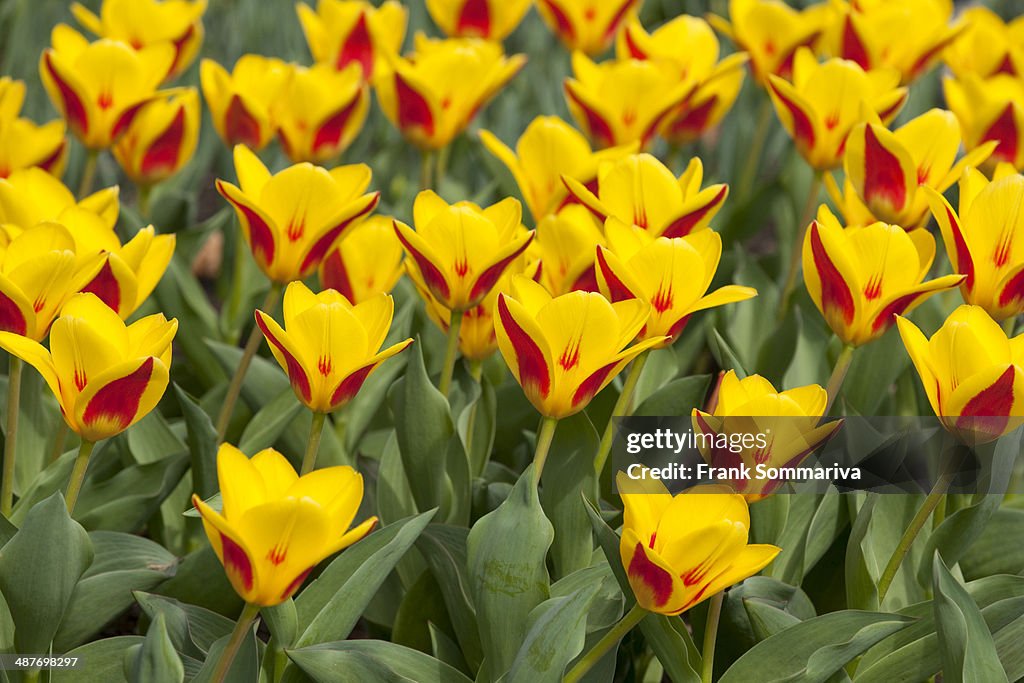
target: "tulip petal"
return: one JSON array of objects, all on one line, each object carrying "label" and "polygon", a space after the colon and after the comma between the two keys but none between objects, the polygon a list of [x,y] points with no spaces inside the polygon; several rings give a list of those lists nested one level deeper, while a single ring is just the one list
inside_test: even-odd
[{"label": "tulip petal", "polygon": [[756,297],[758,294],[757,290],[751,287],[736,285],[726,285],[704,296],[690,307],[690,313],[750,299]]},{"label": "tulip petal", "polygon": [[656,534],[658,523],[671,501],[673,497],[659,479],[647,478],[636,480],[630,478],[621,470],[616,476],[616,487],[622,501],[624,511],[623,528],[635,530],[641,537]]},{"label": "tulip petal", "polygon": [[237,187],[220,179],[216,179],[216,186],[219,193],[233,205],[237,213],[240,225],[253,253],[255,259],[263,270],[268,270],[273,263],[276,249],[273,224],[269,217],[260,209]]},{"label": "tulip petal", "polygon": [[109,437],[119,433],[152,410],[163,395],[169,380],[168,370],[162,361],[151,356],[141,360],[125,361],[114,366],[89,381],[82,390],[75,405],[75,417],[81,437],[94,441]]},{"label": "tulip petal", "polygon": [[925,282],[910,291],[897,295],[884,304],[871,322],[870,329],[874,336],[884,331],[895,322],[894,316],[906,314],[910,312],[930,296],[940,291],[957,287],[966,277],[962,275],[948,275]]},{"label": "tulip petal", "polygon": [[583,115],[584,127],[588,135],[594,142],[595,146],[603,148],[614,146],[617,142],[613,128],[597,103],[590,100],[589,94],[575,79],[566,79],[564,86],[565,93],[571,105]]},{"label": "tulip petal", "polygon": [[374,192],[363,196],[345,207],[339,216],[333,217],[328,223],[329,227],[307,250],[300,267],[300,272],[305,276],[317,267],[332,244],[340,238],[345,231],[359,219],[372,212],[379,202],[380,192]]},{"label": "tulip petal", "polygon": [[275,357],[287,373],[293,389],[303,402],[308,404],[312,399],[311,382],[301,358],[301,355],[285,331],[269,316],[258,309],[255,313],[256,321],[267,340]]},{"label": "tulip petal", "polygon": [[369,375],[384,361],[407,348],[414,341],[410,338],[389,347],[373,357],[371,362],[351,373],[342,380],[331,394],[331,402],[332,410],[344,404],[356,395]]},{"label": "tulip petal", "polygon": [[396,71],[394,75],[395,96],[397,101],[397,112],[398,126],[402,131],[419,127],[428,138],[433,137],[436,129],[435,117],[428,99],[410,82],[411,80],[408,76]]},{"label": "tulip petal", "polygon": [[948,255],[956,272],[966,275],[965,286],[968,293],[973,290],[975,278],[975,269],[972,255],[969,249],[961,226],[959,217],[941,194],[925,185],[922,189],[928,198],[932,213],[940,228]]},{"label": "tulip petal", "polygon": [[1007,313],[1012,316],[1020,313],[1021,306],[1024,301],[1024,263],[1009,271],[996,288],[998,293],[997,303],[999,307],[1008,309]]},{"label": "tulip petal", "polygon": [[32,327],[35,328],[35,316],[32,304],[25,296],[21,289],[2,274],[0,274],[0,331],[24,336],[28,334],[30,321]]},{"label": "tulip petal", "polygon": [[998,145],[993,153],[992,157],[998,160],[1016,164],[1020,143],[1014,104],[1012,102],[1007,104],[1005,108],[982,135],[979,142],[996,141]]},{"label": "tulip petal", "polygon": [[62,397],[58,376],[50,352],[38,342],[19,334],[7,331],[0,331],[0,348],[27,363],[37,370],[46,382],[52,392],[60,403]]},{"label": "tulip petal", "polygon": [[218,479],[222,501],[223,516],[228,519],[238,519],[250,507],[264,503],[268,500],[268,494],[264,479],[251,460],[235,446],[225,443],[219,447],[216,460]]},{"label": "tulip petal", "polygon": [[644,608],[663,612],[672,610],[669,606],[674,596],[678,601],[684,594],[684,588],[681,581],[675,574],[672,568],[653,551],[648,549],[632,529],[626,528],[623,533],[620,549],[621,560],[637,601]]},{"label": "tulip petal", "polygon": [[687,607],[691,607],[702,599],[711,596],[756,574],[773,561],[782,549],[773,545],[761,544],[752,544],[744,547],[733,558],[729,567],[706,585],[702,598],[690,602]]},{"label": "tulip petal", "polygon": [[247,548],[243,539],[230,526],[226,519],[200,499],[197,495],[193,494],[192,499],[193,505],[201,515],[206,533],[213,549],[224,567],[226,575],[238,594],[244,599],[248,600],[257,584],[257,570],[252,560],[253,555]]},{"label": "tulip petal", "polygon": [[349,121],[355,112],[361,108],[365,108],[367,102],[365,91],[358,95],[349,103],[336,112],[332,114],[317,128],[312,145],[312,152],[316,154],[326,147],[329,151],[336,149],[342,141],[342,137],[348,127]]},{"label": "tulip petal", "polygon": [[528,398],[535,395],[542,399],[547,398],[551,391],[551,370],[550,353],[546,349],[545,334],[520,303],[502,293],[498,298],[497,308],[498,314],[495,319],[495,328],[500,349],[510,369],[521,385]]},{"label": "tulip petal", "polygon": [[81,291],[85,293],[92,293],[123,318],[127,316],[136,305],[137,299],[136,276],[120,257],[109,253],[100,271]]},{"label": "tulip petal", "polygon": [[511,243],[506,246],[496,255],[494,263],[486,268],[474,281],[468,298],[471,306],[477,304],[492,290],[511,263],[523,253],[533,240],[535,233],[531,232],[524,238]]},{"label": "tulip petal", "polygon": [[81,94],[84,90],[71,73],[66,70],[53,50],[49,49],[43,51],[40,70],[45,74],[44,84],[51,83],[56,90],[55,104],[68,122],[69,126],[76,135],[83,139],[87,138],[90,130],[89,111]]},{"label": "tulip petal", "polygon": [[409,255],[415,263],[425,283],[435,297],[442,301],[447,301],[451,294],[451,288],[444,273],[436,264],[438,260],[430,246],[413,230],[408,226],[396,220],[394,226],[396,234]]},{"label": "tulip petal", "polygon": [[809,292],[834,330],[852,325],[857,313],[856,303],[848,279],[837,266],[830,249],[826,248],[822,233],[822,228],[817,221],[813,221],[808,231],[804,249],[804,266],[805,280]]},{"label": "tulip petal", "polygon": [[818,137],[813,109],[789,82],[774,75],[769,75],[769,85],[768,89],[780,120],[804,155],[808,155],[814,148]]},{"label": "tulip petal", "polygon": [[917,182],[912,160],[897,138],[883,127],[875,124],[860,124],[846,140],[845,166],[847,174],[860,196],[876,216],[888,221],[894,221],[908,205]]},{"label": "tulip petal", "polygon": [[969,377],[953,390],[948,405],[950,417],[956,417],[955,423],[957,428],[969,432],[982,442],[993,440],[1004,433],[1010,422],[1010,416],[1019,415],[1021,402],[1016,398],[1024,387],[1024,374],[1015,365],[1011,364],[1004,368],[996,367]]},{"label": "tulip petal", "polygon": [[674,219],[666,226],[660,235],[669,238],[684,237],[701,228],[706,226],[722,206],[728,195],[728,185],[722,184],[710,186],[701,191],[692,201],[698,206],[689,208],[685,213]]},{"label": "tulip petal", "polygon": [[598,282],[601,293],[609,299],[612,303],[637,298],[643,290],[636,281],[631,270],[624,265],[615,253],[598,245],[596,249],[596,261]]}]

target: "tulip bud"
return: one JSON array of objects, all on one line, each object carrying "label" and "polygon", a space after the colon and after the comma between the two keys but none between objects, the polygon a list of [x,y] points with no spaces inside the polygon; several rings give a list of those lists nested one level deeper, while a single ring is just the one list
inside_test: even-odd
[{"label": "tulip bud", "polygon": [[531,0],[427,0],[426,7],[432,19],[445,34],[452,37],[479,38],[498,41],[504,40],[517,27],[532,4]]},{"label": "tulip bud", "polygon": [[973,74],[967,74],[961,79],[946,78],[943,83],[946,100],[949,108],[957,117],[963,130],[965,148],[972,150],[993,140],[997,145],[989,158],[989,166],[1005,161],[1019,170],[1024,169],[1024,83],[1019,78],[1001,73],[984,80]]},{"label": "tulip bud", "polygon": [[0,77],[0,179],[7,178],[15,171],[33,167],[39,167],[58,178],[62,175],[67,161],[67,144],[65,138],[65,125],[63,121],[51,121],[40,126],[28,119],[19,117],[25,95],[25,83],[6,77]]},{"label": "tulip bud", "polygon": [[408,14],[404,6],[394,0],[386,0],[378,7],[364,0],[318,0],[316,12],[302,1],[296,7],[305,37],[315,62],[330,65],[340,71],[353,63],[359,64],[363,79],[368,81],[383,62],[386,54],[397,54],[401,47],[405,36]]},{"label": "tulip bud", "polygon": [[355,305],[381,293],[389,293],[397,283],[403,271],[402,264],[403,249],[393,229],[393,217],[374,215],[356,224],[332,245],[320,266],[319,279],[322,287],[336,290]]},{"label": "tulip bud", "polygon": [[538,0],[537,7],[539,14],[549,28],[570,51],[580,51],[590,56],[596,56],[606,51],[611,44],[621,25],[633,17],[641,4],[641,0]]},{"label": "tulip bud", "polygon": [[254,55],[243,55],[236,63],[230,75],[220,64],[205,58],[200,65],[200,76],[202,91],[216,131],[223,141],[230,146],[243,144],[256,151],[265,147],[274,135],[275,127],[270,115],[271,104],[276,101],[283,85],[288,76],[288,66],[281,60]]},{"label": "tulip bud", "polygon": [[200,127],[200,110],[198,92],[193,88],[189,88],[180,93],[164,99],[153,100],[144,106],[115,145],[114,156],[127,176],[140,186],[149,186],[163,181],[175,174],[190,161],[197,147]]}]

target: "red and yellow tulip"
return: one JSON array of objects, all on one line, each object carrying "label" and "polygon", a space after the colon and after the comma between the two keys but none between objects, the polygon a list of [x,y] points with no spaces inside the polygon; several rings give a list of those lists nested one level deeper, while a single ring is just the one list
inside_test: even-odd
[{"label": "red and yellow tulip", "polygon": [[200,78],[203,94],[215,129],[223,141],[230,146],[243,144],[256,151],[265,147],[274,136],[276,128],[271,116],[271,105],[276,101],[289,73],[289,66],[278,59],[248,54],[239,58],[230,74],[214,60],[204,59],[200,65]]},{"label": "red and yellow tulip", "polygon": [[350,529],[363,497],[363,477],[349,466],[323,467],[300,477],[285,457],[273,449],[266,449],[249,458],[231,444],[221,444],[217,457],[217,469],[223,508],[219,512],[193,494],[192,503],[202,517],[204,530],[234,589],[247,603],[267,607],[279,604],[294,594],[314,567],[324,559],[364,538],[378,522],[374,516]]},{"label": "red and yellow tulip", "polygon": [[577,204],[564,206],[558,213],[547,216],[538,224],[532,249],[540,261],[539,280],[555,297],[572,291],[598,291],[594,265],[596,246],[606,243],[600,224],[585,207]]},{"label": "red and yellow tulip", "polygon": [[1024,169],[1024,79],[1001,73],[987,79],[983,79],[973,74],[967,74],[961,79],[948,78],[944,80],[944,92],[949,109],[955,114],[960,123],[966,148],[974,149],[990,141],[995,141],[998,145],[989,158],[990,165],[1000,162],[1010,163],[1019,170]]},{"label": "red and yellow tulip", "polygon": [[319,268],[319,280],[322,287],[336,290],[353,304],[359,304],[381,293],[389,293],[397,283],[403,271],[402,262],[403,250],[393,228],[393,217],[373,215],[357,223],[330,247]]},{"label": "red and yellow tulip", "polygon": [[541,17],[549,28],[571,52],[580,51],[594,58],[606,51],[612,43],[621,25],[634,16],[643,0],[537,0],[537,8]]},{"label": "red and yellow tulip", "polygon": [[119,213],[119,189],[115,186],[98,191],[77,202],[74,195],[61,181],[39,168],[29,168],[14,172],[6,179],[0,177],[0,225],[5,225],[6,232],[11,232],[12,227],[22,230],[43,222],[63,222],[66,217],[79,209],[97,215],[107,230],[113,232]]},{"label": "red and yellow tulip", "polygon": [[195,88],[189,88],[165,99],[155,99],[143,107],[114,146],[113,153],[125,174],[139,186],[150,186],[163,181],[180,171],[191,159],[197,147],[201,120],[199,97]]},{"label": "red and yellow tulip", "polygon": [[238,145],[233,152],[239,187],[218,178],[216,184],[218,192],[234,207],[244,236],[260,269],[274,282],[284,284],[305,278],[317,269],[330,247],[352,224],[372,211],[379,201],[379,192],[363,193],[371,181],[371,170],[363,164],[341,166],[328,170],[305,162],[294,165],[272,175],[255,154],[243,145]]},{"label": "red and yellow tulip", "polygon": [[988,78],[1003,73],[1019,77],[1024,75],[1024,18],[1018,17],[1008,23],[987,7],[978,5],[967,8],[961,15],[965,28],[944,51],[943,59],[957,77],[961,78],[968,74],[974,74],[982,78]]},{"label": "red and yellow tulip", "polygon": [[39,125],[28,119],[19,116],[25,97],[25,82],[0,76],[0,179],[8,177],[11,173],[26,168],[39,167],[58,177],[62,176],[67,160],[67,147],[64,122],[58,120]]},{"label": "red and yellow tulip", "polygon": [[532,4],[532,0],[426,0],[426,7],[435,24],[449,37],[479,38],[500,41],[512,33],[522,20]]},{"label": "red and yellow tulip", "polygon": [[339,71],[354,63],[359,64],[363,79],[368,81],[385,60],[384,54],[398,54],[405,36],[408,17],[408,12],[402,4],[393,0],[386,0],[377,7],[364,0],[318,0],[316,12],[303,1],[296,6],[305,37],[315,62],[331,65]]}]

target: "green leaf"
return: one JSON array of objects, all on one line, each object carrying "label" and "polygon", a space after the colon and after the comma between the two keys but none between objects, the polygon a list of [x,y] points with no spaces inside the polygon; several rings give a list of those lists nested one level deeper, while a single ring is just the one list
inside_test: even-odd
[{"label": "green leaf", "polygon": [[740,360],[737,354],[714,326],[708,326],[708,347],[719,366],[725,370],[734,370],[739,378],[744,378],[749,374]]},{"label": "green leaf", "polygon": [[587,631],[591,632],[604,629],[616,623],[623,614],[624,597],[612,570],[602,553],[595,555],[593,564],[564,577],[551,585],[550,590],[551,598],[571,596],[582,588],[593,585],[599,589],[587,613]]},{"label": "green leaf", "polygon": [[[350,640],[330,643],[287,651],[288,656],[311,678],[318,683],[357,683],[363,681],[414,681],[418,683],[472,683],[470,679],[453,668],[424,653],[392,643],[376,640]],[[342,672],[353,672],[353,676],[347,676]]]},{"label": "green leaf", "polygon": [[[752,622],[748,606],[753,603],[769,606],[785,612],[799,622],[816,616],[815,608],[809,597],[799,588],[766,576],[753,576],[727,591],[720,621],[716,658],[717,663],[724,668],[739,657],[763,638]],[[753,505],[753,510],[772,499],[786,496],[776,496]]]},{"label": "green leaf", "polygon": [[278,643],[284,646],[290,646],[298,635],[298,619],[297,610],[293,598],[289,599],[275,606],[262,608],[260,614],[272,636]]},{"label": "green leaf", "polygon": [[199,660],[205,659],[216,641],[228,635],[234,626],[233,620],[200,607],[151,593],[135,592],[134,596],[144,613],[151,619],[156,619],[159,614],[164,616],[167,633],[176,650],[180,653]]},{"label": "green leaf", "polygon": [[187,443],[191,459],[191,468],[194,493],[204,500],[219,490],[217,481],[216,458],[218,443],[217,435],[209,416],[205,413],[196,400],[175,384],[174,392],[183,413],[187,430]]},{"label": "green leaf", "polygon": [[969,580],[999,574],[1024,574],[1024,544],[1007,543],[1007,539],[1024,538],[1024,510],[1003,508],[995,511],[980,535],[960,560],[959,565],[964,577]]},{"label": "green leaf", "polygon": [[219,559],[209,544],[204,542],[201,547],[185,556],[178,566],[175,576],[162,583],[156,590],[160,595],[179,599],[224,615],[238,613],[242,605],[242,600],[238,597],[227,578]]},{"label": "green leaf", "polygon": [[857,413],[863,415],[876,415],[888,393],[879,388],[891,386],[910,364],[910,359],[904,348],[898,331],[893,327],[880,338],[858,349],[855,354],[842,388],[842,400]]},{"label": "green leaf", "polygon": [[434,625],[447,632],[453,631],[440,588],[432,572],[424,570],[403,596],[392,626],[391,642],[428,653],[432,652],[432,642],[430,625]]},{"label": "green leaf", "polygon": [[142,644],[145,639],[141,636],[132,635],[108,638],[87,643],[65,653],[66,657],[77,657],[81,659],[81,667],[77,669],[52,669],[50,683],[127,683],[124,664],[126,655],[134,648]]},{"label": "green leaf", "polygon": [[710,374],[679,378],[673,380],[650,395],[632,412],[634,416],[689,416],[693,408],[702,408],[704,404],[711,378]]},{"label": "green leaf", "polygon": [[377,510],[382,522],[386,524],[414,515],[418,512],[406,474],[394,431],[390,431],[381,452],[379,468],[376,479]]},{"label": "green leaf", "polygon": [[181,659],[175,650],[167,631],[164,614],[158,614],[155,620],[151,623],[144,641],[139,648],[131,663],[129,680],[135,683],[180,683],[184,680],[185,672]]},{"label": "green leaf", "polygon": [[563,577],[579,569],[589,566],[593,550],[592,533],[581,495],[593,498],[597,497],[597,482],[594,466],[594,459],[600,438],[584,411],[559,421],[551,447],[553,455],[544,470],[544,484],[539,494],[544,510],[554,529],[554,539],[550,553],[556,577]]},{"label": "green leaf", "polygon": [[[256,636],[256,624],[254,624],[243,639],[228,671],[224,679],[225,683],[251,683],[260,679],[261,643]],[[191,683],[213,683],[213,672],[231,636],[225,635],[212,644],[208,655],[199,672],[193,679]]]},{"label": "green leaf", "polygon": [[581,588],[569,596],[552,598],[540,604],[531,612],[531,625],[507,675],[504,679],[505,683],[559,683],[567,665],[582,652],[585,640],[587,613],[601,585],[593,584]]},{"label": "green leaf", "polygon": [[169,456],[184,452],[189,448],[178,436],[159,410],[153,410],[124,433],[129,449],[135,460],[141,464],[145,464],[158,461]]},{"label": "green leaf", "polygon": [[268,403],[256,413],[243,431],[238,447],[243,453],[251,454],[266,448],[272,447],[285,430],[302,410],[304,406],[297,400],[293,391],[289,388]]},{"label": "green leaf", "polygon": [[744,600],[743,604],[753,632],[758,643],[801,622],[799,618],[781,609],[756,600]]},{"label": "green leaf", "polygon": [[86,479],[74,515],[86,529],[101,529],[128,532],[139,531],[157,511],[162,503],[177,486],[188,467],[188,454],[180,453],[155,462],[125,467],[106,480]]}]

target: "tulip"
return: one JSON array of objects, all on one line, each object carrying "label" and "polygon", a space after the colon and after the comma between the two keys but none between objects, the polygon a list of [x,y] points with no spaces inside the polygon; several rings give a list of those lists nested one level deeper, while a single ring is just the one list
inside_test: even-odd
[{"label": "tulip", "polygon": [[6,77],[0,77],[0,179],[6,178],[16,171],[37,166],[58,177],[62,175],[67,159],[67,144],[65,138],[65,124],[61,121],[52,121],[40,126],[28,119],[19,117],[25,94],[25,83]]},{"label": "tulip", "polygon": [[1003,161],[1009,163],[1019,170],[1024,169],[1024,91],[1022,79],[1006,74],[1000,74],[984,80],[973,74],[967,74],[961,80],[946,78],[943,83],[947,104],[960,122],[966,149],[974,149],[989,141],[997,141],[997,147],[989,158],[990,166]]},{"label": "tulip", "polygon": [[46,221],[61,222],[69,214],[79,209],[95,214],[109,231],[113,231],[119,213],[118,190],[116,186],[101,190],[77,202],[73,194],[61,181],[39,168],[30,168],[13,172],[7,179],[0,178],[0,224],[7,224],[8,231],[13,225],[23,229]]},{"label": "tulip", "polygon": [[1024,217],[1020,211],[1024,201],[1024,177],[1015,173],[1009,165],[1001,163],[996,172],[996,179],[990,182],[978,171],[968,168],[960,182],[958,211],[954,211],[944,197],[936,191],[927,192],[933,214],[941,230],[946,249],[954,270],[965,278],[960,287],[965,302],[982,308],[997,321],[1012,319],[1024,312]]},{"label": "tulip", "polygon": [[[770,381],[759,375],[752,375],[740,380],[732,369],[723,375],[716,392],[717,400],[710,413],[694,408],[692,415],[694,433],[705,436],[697,443],[706,462],[716,467],[737,467],[745,465],[753,470],[758,464],[781,469],[796,467],[816,449],[833,436],[842,424],[840,420],[819,424],[828,404],[828,396],[825,389],[815,384],[778,392]],[[729,486],[751,503],[763,499],[777,490],[784,481],[742,478],[729,481]],[[715,447],[719,436],[732,434],[764,434],[768,440],[767,448],[745,448],[736,453],[728,447]]]},{"label": "tulip", "polygon": [[898,87],[899,73],[890,69],[867,72],[851,61],[834,58],[819,64],[810,49],[799,49],[794,60],[792,83],[773,75],[769,77],[769,93],[780,120],[794,141],[799,152],[816,171],[833,169],[841,163],[847,137],[853,127],[875,113],[885,124],[893,119],[907,100],[907,88]]},{"label": "tulip", "polygon": [[681,82],[674,67],[669,62],[631,59],[607,61],[597,64],[581,52],[574,52],[572,59],[574,78],[567,78],[564,85],[567,102],[571,113],[596,147],[605,148],[616,145],[635,144],[645,149],[672,112],[694,91],[694,84],[687,80]]},{"label": "tulip", "polygon": [[288,66],[280,60],[251,54],[240,57],[230,74],[219,64],[209,59],[202,60],[200,67],[200,78],[203,94],[210,112],[214,127],[221,139],[229,146],[244,144],[257,152],[266,146],[276,132],[270,113],[271,105],[276,101],[289,73]]},{"label": "tulip", "polygon": [[403,249],[395,234],[391,217],[374,215],[356,224],[330,247],[319,269],[319,280],[322,287],[336,290],[353,304],[359,304],[381,293],[389,293],[397,283],[403,271],[402,262]]},{"label": "tulip", "polygon": [[924,228],[906,232],[902,227],[881,223],[843,228],[824,204],[819,210],[818,219],[810,224],[803,242],[804,279],[810,296],[832,330],[846,345],[857,347],[880,337],[894,323],[894,316],[908,313],[933,294],[956,287],[966,278],[962,275],[948,275],[925,281],[935,255],[934,238]]},{"label": "tulip", "polygon": [[635,20],[624,26],[617,40],[617,55],[620,59],[663,60],[670,62],[677,71],[679,80],[692,82],[695,88],[666,121],[660,133],[673,144],[684,144],[692,141],[717,126],[736,100],[743,82],[744,73],[742,67],[749,59],[745,53],[732,54],[719,62],[719,43],[709,24],[701,18],[684,15],[671,20],[651,33],[647,33],[639,21]]},{"label": "tulip", "polygon": [[204,530],[234,589],[248,604],[266,607],[277,605],[293,595],[313,568],[324,559],[364,538],[378,522],[374,516],[350,529],[363,497],[362,476],[349,466],[328,467],[300,477],[285,457],[273,449],[262,450],[250,459],[234,446],[222,443],[217,453],[217,468],[223,507],[219,512],[193,494],[192,502],[202,517]]},{"label": "tulip", "polygon": [[423,150],[437,150],[445,147],[470,124],[473,118],[522,67],[527,59],[523,54],[506,58],[498,44],[478,39],[432,40],[420,34],[416,36],[415,52],[407,57],[389,56],[389,61],[375,78],[375,86],[379,103],[385,115],[407,140]]},{"label": "tulip", "polygon": [[573,291],[598,291],[595,270],[595,248],[605,242],[600,225],[585,207],[578,205],[568,205],[555,214],[545,217],[537,227],[533,246],[540,260],[540,281],[548,291],[557,296]]},{"label": "tulip", "polygon": [[251,250],[258,266],[271,281],[282,285],[305,278],[317,269],[329,248],[353,223],[373,210],[379,201],[379,192],[363,194],[371,179],[371,170],[364,164],[342,166],[329,170],[308,163],[298,163],[272,175],[253,152],[239,144],[233,152],[240,187],[219,179],[216,183],[218,192],[235,208],[243,235]]},{"label": "tulip", "polygon": [[611,303],[596,292],[573,292],[554,298],[539,284],[519,275],[513,281],[510,294],[499,293],[495,326],[499,348],[512,373],[535,408],[546,418],[559,419],[578,413],[632,360],[642,352],[663,342],[665,338],[655,337],[630,345],[645,324],[650,311],[650,305],[635,299]]},{"label": "tulip", "polygon": [[192,64],[199,52],[204,36],[202,18],[207,6],[207,0],[103,0],[99,16],[77,2],[72,4],[71,11],[81,25],[96,36],[125,43],[137,50],[156,44],[169,44],[174,48],[173,59],[161,80],[172,80],[182,73]]},{"label": "tulip", "polygon": [[330,64],[340,71],[352,63],[360,65],[363,80],[369,80],[382,63],[386,53],[398,54],[405,36],[408,14],[406,8],[393,0],[385,0],[378,8],[363,0],[318,0],[316,12],[303,2],[296,6],[305,37],[315,62]]},{"label": "tulip", "polygon": [[1019,77],[1024,75],[1024,19],[1018,17],[1008,24],[991,10],[983,6],[972,6],[963,11],[962,18],[964,29],[945,50],[943,56],[945,62],[959,79],[968,74],[974,74],[982,78],[988,78],[1003,73]]},{"label": "tulip", "polygon": [[127,44],[106,39],[90,43],[80,34],[64,24],[59,24],[52,31],[52,47],[44,50],[40,59],[40,76],[51,100],[66,121],[73,134],[91,151],[108,148],[127,128],[144,104],[160,96],[156,89],[168,72],[175,56],[175,49],[168,43],[157,43],[134,50]]},{"label": "tulip", "polygon": [[928,219],[928,200],[925,192],[919,190],[926,186],[942,193],[959,178],[966,167],[979,165],[992,152],[996,143],[991,142],[976,148],[957,161],[957,153],[960,146],[960,127],[955,117],[948,110],[932,109],[905,124],[893,133],[877,123],[863,123],[855,126],[847,140],[844,157],[844,166],[846,174],[845,196],[841,195],[834,180],[828,175],[826,182],[837,205],[841,207],[847,223],[861,225],[879,221],[899,225],[909,230],[924,227]]},{"label": "tulip", "polygon": [[164,99],[153,100],[143,107],[114,146],[114,155],[125,174],[141,187],[146,188],[162,181],[177,173],[194,155],[198,142],[201,118],[198,92],[193,88],[189,88],[180,93]]},{"label": "tulip", "polygon": [[731,492],[725,486],[703,486],[672,496],[658,479],[632,481],[621,471],[616,480],[624,511],[620,555],[628,580],[638,604],[645,609],[659,614],[676,615],[757,573],[771,562],[781,549],[773,545],[748,544],[750,522],[747,503],[742,496]]},{"label": "tulip", "polygon": [[597,280],[601,293],[612,302],[637,299],[651,305],[650,317],[639,333],[639,340],[661,339],[655,348],[668,347],[678,338],[692,314],[698,311],[749,299],[758,294],[751,286],[727,285],[708,293],[720,261],[722,249],[721,237],[710,229],[675,238],[655,237],[641,229],[611,218],[606,222],[605,229],[609,247],[597,247]]},{"label": "tulip", "polygon": [[531,0],[427,0],[426,7],[435,24],[449,37],[479,38],[498,41],[504,40],[519,24],[532,4]]},{"label": "tulip", "polygon": [[575,52],[580,51],[590,56],[596,56],[606,51],[611,44],[621,25],[634,16],[643,0],[538,0],[537,5],[538,12],[551,31],[555,33],[568,50]]},{"label": "tulip", "polygon": [[653,236],[682,237],[708,228],[710,222],[721,208],[728,194],[728,185],[716,184],[700,189],[703,178],[703,165],[699,158],[694,157],[678,180],[671,171],[655,157],[645,153],[626,157],[602,166],[598,178],[596,194],[574,179],[565,177],[564,181],[570,193],[586,206],[603,222],[611,216],[629,225],[635,225],[646,230]]}]

